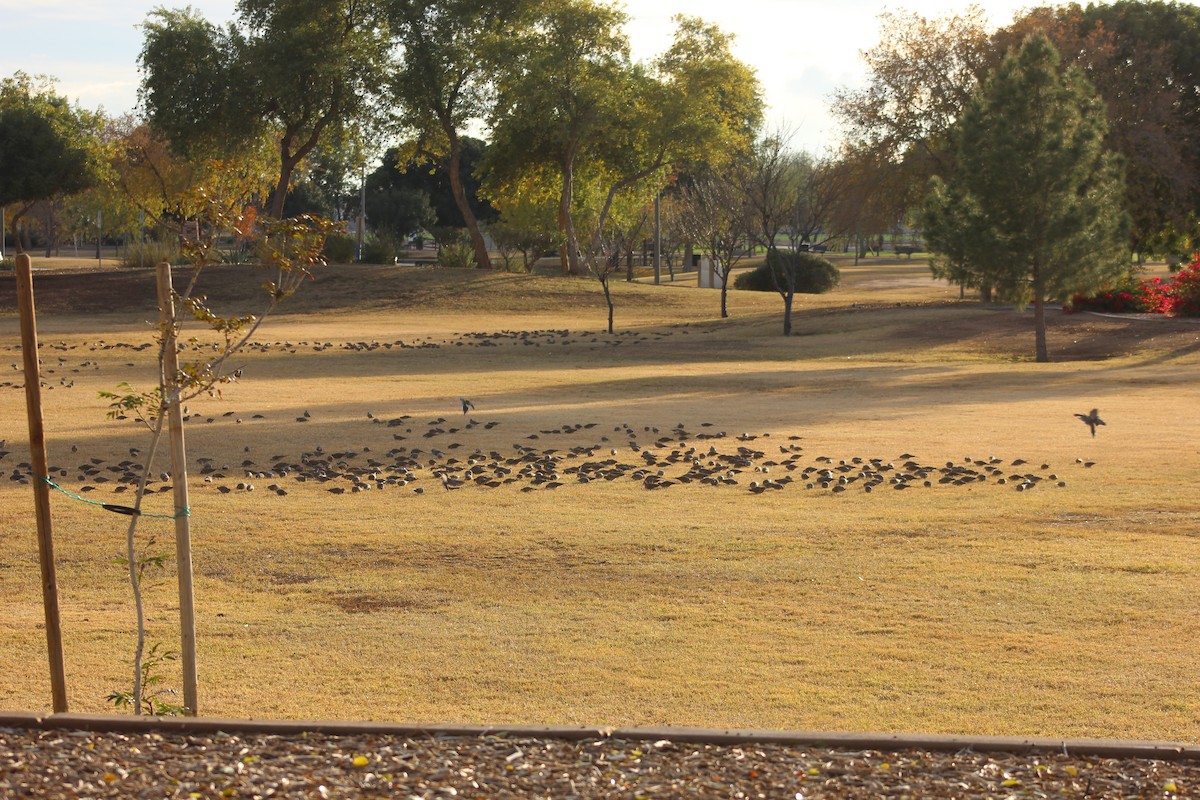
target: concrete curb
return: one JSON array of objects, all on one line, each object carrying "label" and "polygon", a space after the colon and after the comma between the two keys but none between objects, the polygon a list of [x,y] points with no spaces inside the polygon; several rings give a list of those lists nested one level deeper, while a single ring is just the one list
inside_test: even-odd
[{"label": "concrete curb", "polygon": [[670,727],[634,727],[620,728],[520,725],[490,726],[445,724],[420,725],[362,721],[270,720],[144,716],[70,713],[43,715],[31,712],[0,712],[0,727],[30,729],[133,733],[147,732],[212,734],[219,733],[294,735],[306,732],[333,735],[385,735],[411,738],[498,735],[520,738],[549,738],[566,740],[601,739],[703,743],[726,745],[748,745],[764,743],[848,750],[907,750],[1001,752],[1020,754],[1053,753],[1111,758],[1151,759],[1173,761],[1200,760],[1200,744],[1162,741],[1066,738],[980,737],[927,734],[903,734]]}]

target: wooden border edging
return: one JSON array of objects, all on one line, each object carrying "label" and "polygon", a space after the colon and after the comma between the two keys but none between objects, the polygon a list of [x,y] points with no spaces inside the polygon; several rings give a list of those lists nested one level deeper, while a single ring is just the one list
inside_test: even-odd
[{"label": "wooden border edging", "polygon": [[259,720],[192,717],[154,717],[127,715],[67,713],[44,715],[31,712],[0,712],[0,727],[133,733],[139,732],[218,733],[294,735],[306,732],[333,735],[387,735],[413,737],[505,735],[515,737],[574,740],[589,739],[610,739],[744,745],[764,743],[849,750],[899,751],[913,749],[956,752],[1059,753],[1081,756],[1167,760],[1171,761],[1200,760],[1200,744],[1162,741],[1068,738],[982,737],[927,734],[849,733],[808,731],[732,729],[663,726],[617,728],[522,725],[491,726],[447,724],[418,725],[376,722],[301,720]]}]

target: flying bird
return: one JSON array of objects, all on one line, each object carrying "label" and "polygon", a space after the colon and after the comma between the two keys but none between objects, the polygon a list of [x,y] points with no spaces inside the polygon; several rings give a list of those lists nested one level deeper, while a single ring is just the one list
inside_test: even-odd
[{"label": "flying bird", "polygon": [[474,410],[475,406],[473,402],[467,398],[459,397],[462,405],[462,411],[464,415],[468,414],[470,410]]},{"label": "flying bird", "polygon": [[1094,408],[1087,414],[1073,414],[1089,427],[1092,436],[1095,437],[1097,426],[1106,424],[1098,415],[1098,410]]}]

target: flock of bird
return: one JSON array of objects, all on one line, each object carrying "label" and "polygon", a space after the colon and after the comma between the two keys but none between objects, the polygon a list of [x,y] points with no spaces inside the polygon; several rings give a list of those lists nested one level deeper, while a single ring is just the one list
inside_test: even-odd
[{"label": "flock of bird", "polygon": [[[284,497],[299,484],[309,484],[335,495],[389,490],[423,494],[428,491],[487,490],[509,487],[522,492],[548,491],[571,485],[634,482],[649,492],[687,485],[764,494],[790,488],[832,493],[990,486],[1027,491],[1043,486],[1066,487],[1067,479],[1044,462],[1035,467],[1024,458],[971,457],[931,464],[908,452],[892,457],[853,456],[848,458],[807,454],[799,436],[773,437],[768,433],[730,434],[707,422],[690,431],[682,422],[669,429],[623,424],[597,436],[598,422],[573,423],[536,431],[503,449],[470,447],[471,430],[497,428],[499,421],[480,422],[473,417],[474,401],[459,397],[464,423],[455,424],[443,416],[421,423],[406,415],[386,419],[367,411],[365,420],[391,434],[384,446],[329,449],[317,446],[294,455],[279,453],[258,460],[246,445],[239,459],[195,456],[194,480],[219,493],[264,491]],[[81,493],[105,490],[114,495],[135,490],[145,469],[136,447],[120,460],[89,457],[74,466],[51,466],[50,478]],[[161,471],[147,481],[148,492],[169,491],[171,475]],[[23,483],[33,480],[30,465],[25,461],[13,467],[7,479]],[[1102,423],[1094,409],[1089,415],[1075,414],[1093,429]],[[540,446],[555,438],[585,443]],[[1090,467],[1095,463],[1077,458],[1075,466]],[[0,462],[10,454],[0,441]],[[429,444],[397,444],[418,438]],[[307,410],[298,420],[313,418]]]},{"label": "flock of bird", "polygon": [[[681,423],[662,433],[657,427],[622,425],[589,442],[540,449],[529,443],[544,437],[572,436],[577,442],[598,423],[574,423],[533,433],[504,450],[471,446],[467,432],[478,427],[490,430],[500,422],[481,423],[468,415],[477,410],[472,399],[458,399],[466,423],[457,426],[440,417],[421,425],[407,415],[386,419],[367,412],[368,422],[395,430],[385,446],[327,449],[317,446],[295,455],[280,453],[258,461],[245,446],[240,462],[205,455],[196,459],[200,479],[219,493],[263,489],[284,496],[290,483],[314,483],[334,495],[401,488],[420,495],[427,490],[494,489],[514,485],[523,493],[598,482],[633,481],[650,491],[683,485],[735,488],[759,495],[794,487],[831,493],[989,484],[1027,491],[1042,485],[1066,486],[1066,480],[1044,463],[1034,471],[1024,459],[969,458],[930,464],[907,452],[894,457],[854,457],[807,456],[796,435],[764,447],[771,434],[730,435],[705,422],[693,433]],[[251,343],[250,349],[256,352],[342,349],[356,352],[405,348],[526,346],[535,347],[588,342],[611,344],[643,341],[689,331],[682,325],[675,331],[605,337],[566,329],[455,334],[452,338],[359,342],[284,341]],[[106,490],[116,494],[136,489],[144,470],[135,447],[121,460],[92,457],[72,466],[52,466],[50,478],[71,483],[82,493]],[[58,354],[80,349],[92,352],[143,352],[154,344],[99,341],[77,345],[60,342],[43,345],[43,384],[59,376],[58,386],[71,387],[75,373],[101,368],[93,356],[81,360]],[[1087,414],[1075,413],[1095,437],[1097,427],[1106,425],[1094,408]],[[24,483],[32,479],[28,461],[14,465],[7,479]],[[172,477],[163,471],[148,481],[148,491],[166,491]],[[396,444],[416,436],[431,441],[428,448]],[[185,414],[184,421],[216,423],[219,417]],[[465,439],[434,447],[432,439],[456,434]],[[0,461],[11,455],[0,441]],[[306,410],[296,421],[309,422],[313,416]],[[235,411],[221,415],[243,421]],[[1077,463],[1089,468],[1093,462],[1077,459]],[[11,380],[0,385],[21,388]]]},{"label": "flock of bird", "polygon": [[[284,352],[288,353],[337,351],[368,352],[398,350],[422,350],[448,348],[484,348],[505,346],[537,348],[584,344],[612,347],[658,341],[676,335],[713,333],[713,328],[701,329],[682,324],[666,329],[650,331],[622,331],[612,334],[564,329],[516,330],[456,333],[446,338],[418,337],[409,340],[367,341],[253,341],[246,345],[246,351],[257,353]],[[85,370],[99,370],[99,362],[90,358],[74,364],[67,356],[58,355],[53,362],[43,355],[42,387],[47,390],[72,388],[76,385],[73,375]],[[100,340],[81,344],[70,344],[61,341],[40,344],[40,349],[51,353],[84,350],[97,353],[140,352],[153,348],[153,343],[114,342]],[[16,379],[0,381],[0,389],[24,390],[22,364],[11,362],[10,369]],[[184,346],[195,350],[215,349],[217,345],[190,344]],[[11,345],[4,348],[7,352],[16,353],[20,348]],[[134,367],[134,363],[125,363],[125,367]]]}]

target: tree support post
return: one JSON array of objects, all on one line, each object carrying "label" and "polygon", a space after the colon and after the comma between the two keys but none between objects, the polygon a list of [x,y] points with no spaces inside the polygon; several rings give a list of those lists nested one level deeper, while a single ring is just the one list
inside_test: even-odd
[{"label": "tree support post", "polygon": [[190,716],[197,715],[197,680],[193,577],[190,535],[190,510],[187,480],[185,439],[183,430],[179,383],[178,348],[176,338],[176,323],[170,263],[162,262],[157,266],[157,285],[163,338],[164,411],[167,415],[175,518],[176,555],[179,591],[181,642],[181,659],[185,713]]},{"label": "tree support post", "polygon": [[37,530],[53,709],[54,713],[66,713],[68,709],[50,510],[47,460],[40,389],[40,373],[32,276],[31,259],[26,253],[18,253],[15,260],[26,400],[29,432]]}]

